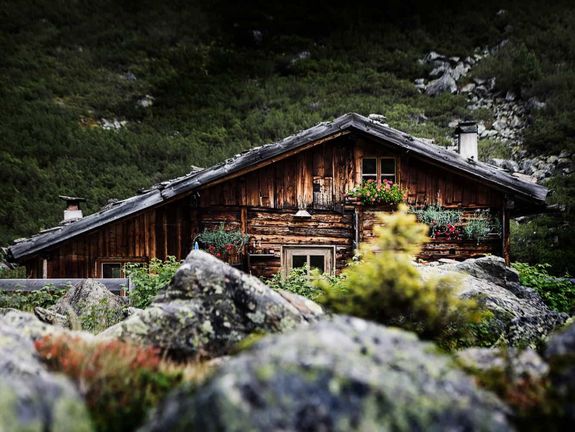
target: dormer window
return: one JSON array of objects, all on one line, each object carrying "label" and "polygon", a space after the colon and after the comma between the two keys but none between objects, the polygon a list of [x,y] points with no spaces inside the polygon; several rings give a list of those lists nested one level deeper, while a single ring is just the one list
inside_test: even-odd
[{"label": "dormer window", "polygon": [[372,180],[380,184],[385,180],[389,180],[395,184],[397,180],[396,165],[396,159],[393,157],[367,157],[362,159],[362,182]]}]

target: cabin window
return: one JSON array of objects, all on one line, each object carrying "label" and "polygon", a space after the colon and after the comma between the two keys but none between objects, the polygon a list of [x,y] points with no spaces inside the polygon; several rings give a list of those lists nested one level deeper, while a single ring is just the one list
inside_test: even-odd
[{"label": "cabin window", "polygon": [[124,266],[129,263],[141,263],[147,261],[146,257],[104,257],[96,259],[95,271],[96,277],[107,278],[125,278]]},{"label": "cabin window", "polygon": [[364,158],[362,161],[362,182],[365,182],[369,180],[377,181],[378,174],[377,173],[377,158]]},{"label": "cabin window", "polygon": [[320,272],[325,273],[332,274],[334,269],[334,247],[314,247],[316,246],[298,247],[284,246],[283,251],[283,258],[284,262],[282,266],[286,275],[291,270],[295,268],[307,267],[311,269],[318,269]]},{"label": "cabin window", "polygon": [[102,277],[105,278],[124,278],[123,265],[122,263],[102,263]]},{"label": "cabin window", "polygon": [[396,159],[393,157],[369,157],[362,159],[362,182],[370,180],[376,181],[377,183],[381,183],[385,180],[392,181],[394,184],[397,180],[396,167]]},{"label": "cabin window", "polygon": [[385,157],[380,159],[380,181],[382,184],[384,180],[388,180],[394,183],[396,182],[396,162],[395,158]]}]

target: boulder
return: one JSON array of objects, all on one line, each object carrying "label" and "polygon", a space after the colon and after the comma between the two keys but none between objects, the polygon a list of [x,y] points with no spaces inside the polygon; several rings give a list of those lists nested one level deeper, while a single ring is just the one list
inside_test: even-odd
[{"label": "boulder", "polygon": [[176,359],[209,358],[227,354],[239,341],[254,333],[280,332],[315,320],[322,315],[321,308],[314,303],[294,294],[287,295],[274,291],[259,280],[238,270],[202,251],[192,251],[178,271],[164,293],[158,297],[152,305],[143,311],[136,312],[127,319],[103,332],[103,336],[117,337],[143,344],[157,346]]},{"label": "boulder", "polygon": [[0,308],[0,323],[11,326],[19,331],[21,335],[35,339],[50,334],[58,333],[63,331],[63,328],[54,326],[41,321],[35,316],[33,314],[15,309],[7,308]]},{"label": "boulder", "polygon": [[566,424],[575,425],[575,323],[571,319],[571,324],[557,334],[550,338],[545,351],[545,356],[550,365],[551,370],[550,375],[551,387],[560,407],[562,416],[564,417]]},{"label": "boulder", "polygon": [[567,320],[567,314],[556,312],[549,309],[535,290],[520,285],[518,273],[514,270],[506,266],[503,258],[492,256],[488,256],[480,258],[467,260],[454,264],[447,264],[431,267],[421,267],[422,277],[429,277],[435,274],[443,274],[453,272],[463,273],[467,275],[463,281],[463,285],[459,295],[464,298],[475,298],[494,315],[489,324],[489,331],[493,336],[500,334],[500,341],[505,342],[512,346],[524,347],[529,346],[535,347],[555,329]]},{"label": "boulder", "polygon": [[426,88],[426,94],[430,96],[434,96],[445,92],[456,93],[457,91],[457,85],[455,81],[451,75],[446,73],[439,78],[430,82]]},{"label": "boulder", "polygon": [[88,431],[92,430],[88,413],[82,399],[69,380],[62,376],[50,374],[36,357],[36,351],[31,338],[23,334],[19,329],[8,324],[1,319],[0,324],[0,431]]},{"label": "boulder", "polygon": [[148,432],[169,430],[174,432],[192,430],[229,431],[273,431],[427,430],[484,430],[499,431],[512,429],[506,419],[507,407],[493,395],[478,388],[473,380],[456,367],[450,357],[440,353],[432,343],[419,341],[414,334],[354,318],[337,316],[291,333],[266,337],[248,351],[228,361],[206,382],[195,391],[187,387],[180,388],[170,395],[143,430]]},{"label": "boulder", "polygon": [[76,327],[95,332],[100,331],[124,319],[126,315],[127,301],[123,298],[112,293],[102,284],[90,279],[86,279],[76,286],[72,288],[54,305],[48,308],[35,307],[34,313],[41,321],[66,327]]},{"label": "boulder", "polygon": [[544,378],[548,372],[549,368],[547,364],[533,349],[529,348],[522,350],[514,348],[505,349],[472,347],[460,351],[456,353],[456,357],[460,364],[465,368],[480,372],[499,373],[510,379],[512,383],[519,383],[525,379],[532,381],[540,380]]}]

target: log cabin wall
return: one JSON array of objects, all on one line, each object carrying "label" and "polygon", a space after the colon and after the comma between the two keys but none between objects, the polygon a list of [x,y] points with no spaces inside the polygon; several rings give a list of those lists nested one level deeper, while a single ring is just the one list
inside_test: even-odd
[{"label": "log cabin wall", "polygon": [[[361,181],[362,157],[395,157],[397,179],[408,192],[408,204],[415,206],[437,204],[466,212],[488,208],[502,211],[503,197],[501,193],[477,181],[471,180],[413,156],[399,153],[396,147],[354,134],[333,139],[252,171],[198,190],[197,194],[185,196],[127,219],[109,224],[71,240],[26,263],[30,277],[42,277],[44,257],[47,261],[48,277],[101,277],[101,262],[108,261],[125,262],[167,257],[173,255],[182,260],[191,249],[194,237],[205,228],[212,229],[223,223],[226,229],[238,229],[250,236],[250,253],[245,262],[251,272],[259,276],[271,276],[279,271],[285,258],[284,249],[291,246],[317,246],[332,247],[335,255],[334,268],[339,271],[353,255],[354,239],[368,240],[373,232],[374,209],[345,205],[345,194]],[[433,241],[426,245],[421,257],[432,259],[446,256],[459,259],[490,253],[500,254],[503,241],[499,240],[480,244]],[[310,219],[294,217],[298,209],[306,209],[313,215]]]},{"label": "log cabin wall", "polygon": [[42,278],[43,260],[47,259],[47,278],[80,278],[101,277],[101,263],[119,263],[147,261],[152,257],[163,259],[171,255],[183,259],[191,249],[191,232],[194,227],[190,217],[190,198],[186,197],[163,206],[152,209],[133,217],[117,222],[108,224],[91,232],[74,238],[25,263],[29,277]]},{"label": "log cabin wall", "polygon": [[[361,175],[362,157],[392,157],[396,159],[397,179],[408,192],[408,204],[418,207],[434,204],[461,210],[466,220],[473,216],[473,212],[479,209],[493,209],[499,214],[503,204],[502,194],[478,182],[437,167],[419,159],[401,154],[391,146],[357,136],[340,138],[333,142],[323,144],[271,165],[201,191],[201,228],[214,229],[222,222],[227,229],[240,229],[251,236],[249,268],[252,273],[269,277],[282,269],[282,246],[299,245],[334,245],[336,252],[336,270],[340,270],[353,255],[355,231],[354,226],[354,209],[344,205],[346,193],[362,181]],[[433,239],[425,245],[420,257],[431,260],[444,257],[459,259],[502,253],[502,240],[493,238],[479,243],[474,241]],[[376,210],[359,206],[358,213],[359,241],[368,241],[373,235]],[[295,219],[294,214],[298,208],[307,208],[314,215],[308,220]],[[241,223],[241,207],[247,210],[247,222]]]}]

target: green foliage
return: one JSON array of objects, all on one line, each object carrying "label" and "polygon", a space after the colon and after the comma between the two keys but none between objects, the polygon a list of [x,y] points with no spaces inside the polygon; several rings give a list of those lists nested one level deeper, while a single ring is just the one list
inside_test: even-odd
[{"label": "green foliage", "polygon": [[0,279],[22,279],[26,278],[26,268],[23,266],[18,266],[14,268],[1,268],[0,271]]},{"label": "green foliage", "polygon": [[467,221],[464,227],[464,232],[467,239],[476,240],[478,243],[486,239],[490,235],[501,236],[501,224],[498,218],[491,215],[489,211],[483,210],[481,211],[476,211],[474,217]]},{"label": "green foliage", "polygon": [[225,260],[232,256],[240,254],[244,247],[249,241],[249,235],[244,235],[238,230],[226,231],[222,222],[217,230],[208,230],[207,228],[194,239],[194,241],[198,241],[209,253],[223,260]]},{"label": "green foliage", "polygon": [[446,209],[437,205],[431,205],[421,209],[411,209],[411,213],[415,214],[418,221],[429,226],[429,233],[430,237],[435,238],[458,239],[462,238],[462,225],[461,227],[462,213],[458,210]]},{"label": "green foliage", "polygon": [[423,223],[432,227],[436,226],[443,227],[449,225],[455,225],[461,222],[462,214],[459,210],[446,209],[437,205],[431,205],[421,209],[412,209],[411,212],[416,215],[417,221]]},{"label": "green foliage", "polygon": [[[475,47],[493,46],[505,38],[511,41],[498,55],[484,60],[477,67],[485,77],[497,76],[497,86],[508,89],[525,84],[525,97],[535,96],[547,104],[544,110],[530,112],[532,122],[525,132],[525,143],[533,153],[557,153],[564,149],[575,150],[575,10],[563,1],[541,7],[534,1],[507,3],[505,15],[494,16],[504,6],[494,1],[466,3],[465,9],[416,0],[408,9],[399,1],[377,9],[362,2],[337,6],[324,0],[312,4],[265,2],[242,4],[200,1],[151,3],[139,8],[135,3],[99,0],[67,2],[39,1],[6,2],[0,15],[2,64],[0,71],[0,168],[3,178],[0,194],[0,245],[60,222],[62,207],[58,194],[80,195],[88,198],[84,212],[95,212],[111,198],[124,199],[138,189],[187,172],[190,165],[209,166],[253,146],[267,143],[347,112],[384,113],[392,126],[414,135],[432,138],[445,146],[451,119],[477,117],[490,122],[488,111],[469,112],[465,96],[446,94],[431,98],[417,92],[412,81],[430,71],[416,60],[431,49],[449,55],[468,56]],[[573,261],[573,244],[566,241],[559,245],[567,259],[538,247],[542,255],[531,258],[566,265]],[[480,157],[505,157],[508,151],[497,143],[481,140]],[[128,121],[121,130],[101,130],[102,118]],[[141,108],[136,102],[147,94],[155,97],[153,107]],[[261,29],[264,36],[261,44],[253,42],[252,29]],[[294,60],[303,49],[311,52],[308,59]],[[567,186],[568,196],[575,196],[573,185]]]},{"label": "green foliage", "polygon": [[53,305],[67,292],[70,287],[58,288],[51,286],[45,286],[38,290],[32,291],[25,291],[21,290],[13,291],[5,291],[0,289],[0,308],[12,308],[30,312],[32,312],[35,307],[41,307],[46,308]]},{"label": "green foliage", "polygon": [[521,284],[535,289],[541,296],[547,305],[551,308],[561,312],[565,312],[571,315],[575,312],[575,284],[570,281],[568,275],[564,278],[560,278],[550,275],[548,270],[551,266],[548,264],[539,264],[532,266],[525,263],[514,262],[511,266],[519,272]]},{"label": "green foliage", "polygon": [[90,342],[77,337],[63,336],[46,336],[34,342],[39,356],[51,370],[65,374],[76,383],[84,398],[97,431],[134,431],[143,423],[149,411],[153,408],[177,385],[182,381],[182,373],[175,371],[165,371],[160,354],[157,349],[150,347],[141,347],[117,340]]},{"label": "green foliage", "polygon": [[353,315],[385,324],[396,326],[415,332],[423,338],[437,341],[442,347],[449,349],[469,343],[473,336],[470,329],[470,324],[481,322],[485,315],[474,300],[458,298],[456,293],[461,281],[455,276],[439,276],[423,281],[418,271],[412,263],[412,258],[420,251],[422,242],[426,241],[427,225],[417,223],[414,215],[407,215],[407,206],[401,205],[398,212],[390,215],[380,214],[381,225],[375,227],[375,237],[373,242],[360,245],[361,261],[347,268],[343,272],[345,276],[341,284],[347,289],[343,295],[340,289],[334,291],[328,283],[321,283],[324,293],[318,300],[334,312]]},{"label": "green foliage", "polygon": [[341,275],[336,276],[324,274],[320,274],[317,269],[311,270],[307,267],[292,268],[285,277],[280,271],[272,277],[264,282],[272,289],[282,289],[302,296],[315,301],[321,296],[322,292],[321,285],[321,281],[328,283],[333,289],[337,289],[342,286],[342,281],[345,276]]},{"label": "green foliage", "polygon": [[480,76],[489,73],[488,77],[496,75],[496,85],[499,89],[506,90],[511,90],[519,94],[532,86],[538,80],[542,77],[541,65],[537,55],[523,43],[515,44],[509,43],[499,51],[496,56],[488,58],[478,67],[477,74]]},{"label": "green foliage", "polygon": [[155,258],[150,259],[149,263],[134,263],[126,264],[124,268],[125,273],[131,280],[133,287],[129,294],[131,305],[138,308],[145,308],[150,305],[153,299],[158,293],[163,288],[168,284],[181,264],[174,256],[169,256],[165,261]]},{"label": "green foliage", "polygon": [[512,156],[511,147],[507,144],[501,141],[492,139],[481,139],[478,143],[478,154],[479,160],[484,162],[488,160],[493,158],[504,159],[510,159]]},{"label": "green foliage", "polygon": [[88,308],[85,308],[79,322],[81,329],[87,331],[97,334],[104,330],[121,321],[125,318],[123,311],[120,311],[109,308],[107,299],[102,299],[99,303]]},{"label": "green foliage", "polygon": [[405,200],[408,192],[400,188],[399,184],[384,179],[382,183],[378,184],[373,180],[368,180],[348,192],[348,196],[361,199],[359,200],[365,205],[388,204],[397,204]]}]

